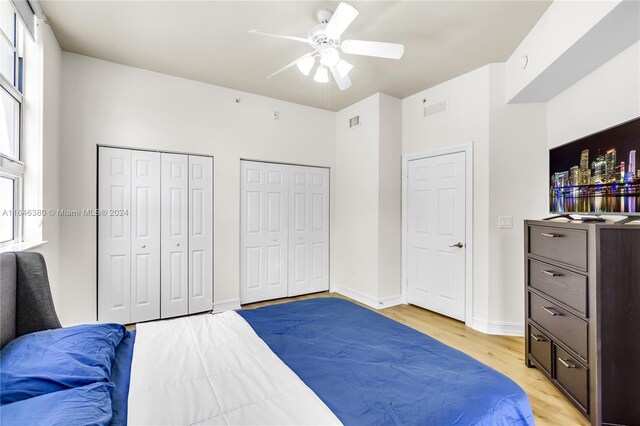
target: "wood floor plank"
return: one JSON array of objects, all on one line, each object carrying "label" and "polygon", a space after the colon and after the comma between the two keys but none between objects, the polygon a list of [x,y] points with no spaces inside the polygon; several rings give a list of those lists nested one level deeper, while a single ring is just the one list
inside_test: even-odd
[{"label": "wood floor plank", "polygon": [[[506,375],[519,384],[528,395],[535,417],[536,425],[568,426],[573,425],[589,425],[589,423],[553,385],[536,369],[527,368],[524,363],[524,339],[520,337],[499,336],[489,335],[471,329],[463,323],[412,305],[399,305],[375,311],[385,316],[415,329],[467,354]],[[263,302],[242,306],[249,309],[275,304],[318,297],[339,297],[359,303],[337,293],[318,293],[316,294]]]}]

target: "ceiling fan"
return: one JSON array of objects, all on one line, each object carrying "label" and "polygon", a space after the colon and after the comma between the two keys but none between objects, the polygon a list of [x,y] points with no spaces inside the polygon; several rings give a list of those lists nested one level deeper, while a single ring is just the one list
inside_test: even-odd
[{"label": "ceiling fan", "polygon": [[345,90],[352,85],[349,75],[353,65],[340,57],[339,48],[343,53],[393,59],[400,59],[404,52],[404,44],[356,40],[347,40],[341,41],[342,34],[355,19],[359,12],[352,6],[346,3],[340,3],[335,12],[325,9],[318,11],[317,17],[321,23],[311,29],[308,33],[307,38],[277,34],[255,30],[251,30],[250,33],[308,43],[314,50],[295,60],[269,76],[271,78],[296,65],[299,70],[305,75],[309,75],[319,57],[319,63],[314,75],[314,80],[321,83],[328,83],[330,71],[340,90]]}]

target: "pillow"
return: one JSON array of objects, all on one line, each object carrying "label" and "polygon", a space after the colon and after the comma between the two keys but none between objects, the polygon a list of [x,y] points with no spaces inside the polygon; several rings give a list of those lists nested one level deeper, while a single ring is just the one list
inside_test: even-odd
[{"label": "pillow", "polygon": [[101,382],[55,392],[0,406],[0,422],[3,426],[44,425],[108,425],[112,417],[112,413],[110,393],[114,384]]},{"label": "pillow", "polygon": [[49,330],[28,334],[13,340],[0,351],[0,405],[8,404],[41,395],[66,389],[109,380],[116,347],[124,337],[125,327],[117,324],[89,324]]}]

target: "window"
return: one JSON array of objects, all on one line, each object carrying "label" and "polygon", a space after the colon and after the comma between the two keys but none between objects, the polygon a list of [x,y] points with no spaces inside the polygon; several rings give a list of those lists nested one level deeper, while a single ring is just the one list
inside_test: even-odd
[{"label": "window", "polygon": [[0,247],[21,241],[20,222],[20,216],[19,211],[22,205],[22,185],[24,170],[24,164],[21,160],[21,130],[23,57],[22,52],[22,40],[23,28],[10,2],[6,0],[0,0]]}]

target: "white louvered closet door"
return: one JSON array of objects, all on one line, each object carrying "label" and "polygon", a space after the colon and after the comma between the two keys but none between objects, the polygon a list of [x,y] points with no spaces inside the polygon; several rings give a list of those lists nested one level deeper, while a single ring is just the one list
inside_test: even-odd
[{"label": "white louvered closet door", "polygon": [[290,166],[289,249],[289,276],[288,297],[329,290],[329,169],[310,167]]},{"label": "white louvered closet door", "polygon": [[160,153],[154,152],[131,150],[131,208],[130,213],[131,235],[131,323],[152,320],[160,317]]},{"label": "white louvered closet door", "polygon": [[189,297],[188,310],[190,314],[212,310],[213,306],[213,203],[212,197],[213,187],[213,161],[212,157],[189,156]]},{"label": "white louvered closet door", "polygon": [[241,300],[243,304],[264,300],[286,297],[288,292],[288,273],[287,268],[288,246],[288,166],[268,163],[241,161]]},{"label": "white louvered closet door", "polygon": [[161,318],[167,318],[189,314],[188,304],[189,295],[188,288],[188,194],[189,172],[188,155],[161,153],[161,160]]},{"label": "white louvered closet door", "polygon": [[[108,322],[130,323],[131,313],[131,277],[130,273],[131,251],[131,229],[129,216],[101,215],[98,218],[98,320],[102,322]],[[99,152],[98,199],[98,208],[105,210],[117,210],[130,211],[131,171],[131,151],[122,149],[100,147]]]}]

